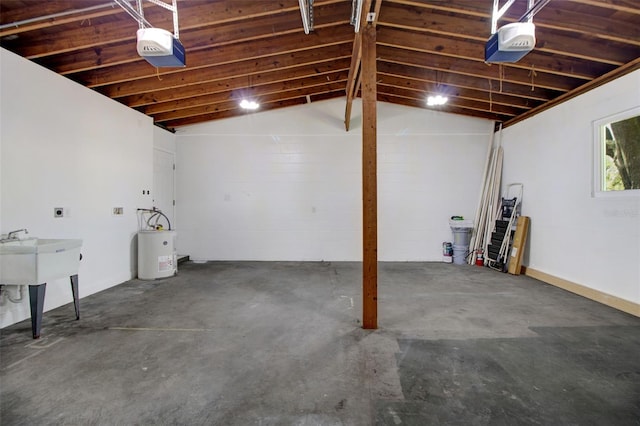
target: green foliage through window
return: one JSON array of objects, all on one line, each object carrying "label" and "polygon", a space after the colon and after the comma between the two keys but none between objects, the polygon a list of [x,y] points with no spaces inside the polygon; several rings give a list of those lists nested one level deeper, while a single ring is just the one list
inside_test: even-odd
[{"label": "green foliage through window", "polygon": [[602,173],[601,191],[615,191],[640,189],[640,114],[623,119],[606,123],[600,126]]}]

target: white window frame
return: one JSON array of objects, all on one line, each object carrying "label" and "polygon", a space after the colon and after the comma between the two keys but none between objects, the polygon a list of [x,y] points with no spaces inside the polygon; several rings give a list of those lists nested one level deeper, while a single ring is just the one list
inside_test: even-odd
[{"label": "white window frame", "polygon": [[640,189],[609,191],[603,190],[603,182],[605,178],[605,167],[604,158],[605,156],[603,140],[604,136],[604,125],[613,122],[621,121],[632,117],[640,115],[640,105],[633,108],[593,121],[593,170],[592,193],[592,197],[640,197]]}]

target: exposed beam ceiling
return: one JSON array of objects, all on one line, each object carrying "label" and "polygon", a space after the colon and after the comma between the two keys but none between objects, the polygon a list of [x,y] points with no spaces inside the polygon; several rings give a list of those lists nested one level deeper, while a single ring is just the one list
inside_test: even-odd
[{"label": "exposed beam ceiling", "polygon": [[[350,23],[352,0],[314,0],[314,32],[304,35],[298,1],[179,1],[180,40],[187,50],[187,68],[154,68],[136,54],[137,22],[114,3],[89,0],[0,0],[1,46],[154,118],[155,122],[170,128],[248,113],[237,106],[241,97],[250,97],[261,103],[260,111],[338,97],[350,100],[359,95],[356,63],[359,55],[353,27]],[[451,101],[439,110],[512,123],[608,80],[640,68],[640,5],[637,0],[553,0],[534,17],[537,41],[535,49],[515,64],[489,65],[484,62],[484,45],[490,34],[492,0],[365,0],[377,12],[377,100],[426,109],[425,98],[430,94],[445,93]],[[145,0],[145,18],[156,27],[173,30],[171,13]],[[515,22],[526,10],[527,1],[517,0],[499,24]]]}]

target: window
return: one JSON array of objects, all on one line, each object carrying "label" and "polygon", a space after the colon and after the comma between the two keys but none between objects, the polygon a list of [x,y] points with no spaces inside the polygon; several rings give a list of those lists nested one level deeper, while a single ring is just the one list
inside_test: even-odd
[{"label": "window", "polygon": [[640,107],[598,120],[594,122],[594,195],[618,193],[633,194],[640,193]]}]

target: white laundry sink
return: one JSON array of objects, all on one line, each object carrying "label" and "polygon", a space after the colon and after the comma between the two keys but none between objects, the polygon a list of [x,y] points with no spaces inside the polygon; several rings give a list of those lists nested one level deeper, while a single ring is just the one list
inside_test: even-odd
[{"label": "white laundry sink", "polygon": [[80,259],[80,251],[83,241],[79,239],[45,239],[31,238],[23,240],[13,240],[0,243],[0,284],[19,285],[33,285],[42,284],[56,279],[65,278],[78,274]]}]

